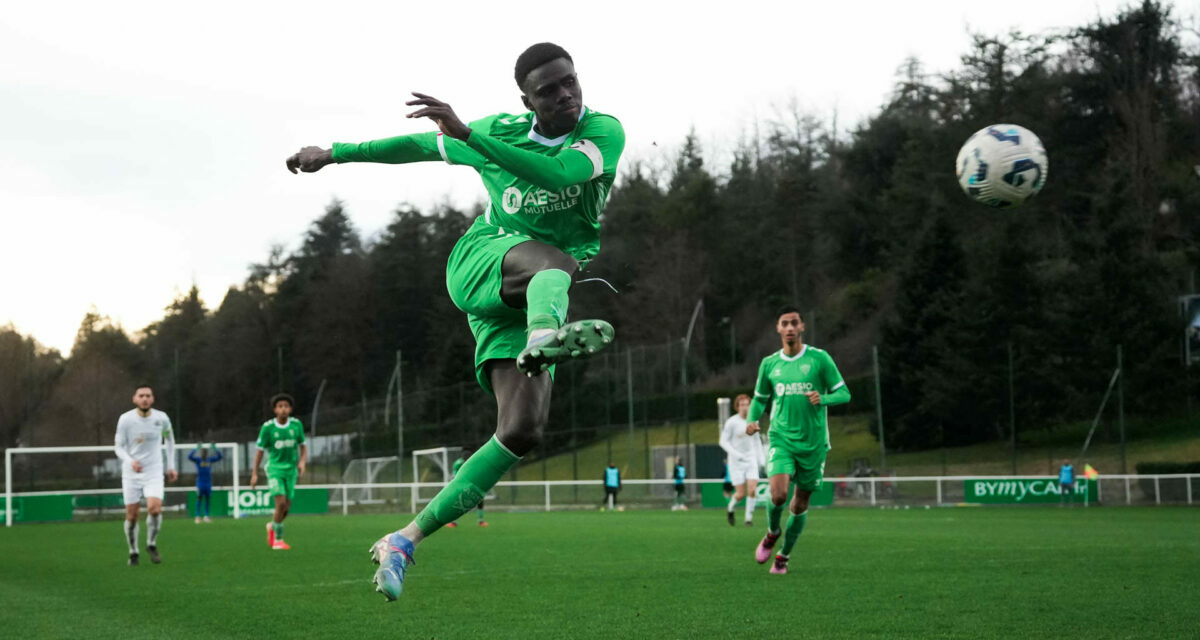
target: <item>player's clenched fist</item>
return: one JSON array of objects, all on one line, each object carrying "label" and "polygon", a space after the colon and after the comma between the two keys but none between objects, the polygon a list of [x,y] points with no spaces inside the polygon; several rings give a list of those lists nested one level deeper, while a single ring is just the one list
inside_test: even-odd
[{"label": "player's clenched fist", "polygon": [[315,146],[304,147],[298,152],[287,158],[286,163],[287,168],[291,173],[296,174],[298,170],[304,172],[315,172],[333,162],[332,149],[325,149]]}]

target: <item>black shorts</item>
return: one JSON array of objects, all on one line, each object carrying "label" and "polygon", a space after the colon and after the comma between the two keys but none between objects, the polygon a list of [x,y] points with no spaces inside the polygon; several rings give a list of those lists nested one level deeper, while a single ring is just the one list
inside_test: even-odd
[{"label": "black shorts", "polygon": [[1060,483],[1060,490],[1062,494],[1073,494],[1073,483]]},{"label": "black shorts", "polygon": [[685,485],[681,484],[676,484],[675,486],[675,490],[677,494],[683,494],[685,491]]},{"label": "black shorts", "polygon": [[619,491],[619,487],[613,487],[605,486],[605,491],[606,495],[611,494],[615,495]]},{"label": "black shorts", "polygon": [[735,488],[733,484],[729,482],[725,482],[723,486],[723,490],[726,492],[734,492]]}]

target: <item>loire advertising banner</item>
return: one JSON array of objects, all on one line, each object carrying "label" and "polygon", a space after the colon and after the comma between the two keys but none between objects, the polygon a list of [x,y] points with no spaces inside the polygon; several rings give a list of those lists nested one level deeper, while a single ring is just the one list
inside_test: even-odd
[{"label": "loire advertising banner", "polygon": [[[964,479],[964,490],[965,502],[972,503],[997,504],[1059,503],[1064,497],[1057,478],[999,478],[997,479]],[[1074,501],[1083,502],[1086,490],[1088,500],[1095,502],[1097,498],[1097,481],[1080,478],[1076,479],[1073,487]]]},{"label": "loire advertising banner", "polygon": [[[327,513],[329,497],[327,489],[308,489],[300,487],[295,490],[289,514],[300,513],[304,514]],[[245,489],[239,491],[238,498],[242,516],[271,515],[274,511],[274,500],[267,488],[253,490]],[[226,490],[213,490],[211,500],[210,516],[231,516],[233,512],[233,492]],[[196,491],[188,492],[187,504],[189,515],[195,513]]]}]

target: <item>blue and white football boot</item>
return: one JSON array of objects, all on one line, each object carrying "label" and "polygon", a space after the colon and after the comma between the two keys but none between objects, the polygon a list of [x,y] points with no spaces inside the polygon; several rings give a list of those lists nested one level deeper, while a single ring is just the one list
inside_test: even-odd
[{"label": "blue and white football boot", "polygon": [[404,580],[409,566],[415,565],[414,554],[414,546],[411,540],[396,532],[383,537],[372,546],[370,550],[372,561],[381,566],[376,570],[373,580],[377,592],[382,593],[389,602],[397,600],[402,593]]}]

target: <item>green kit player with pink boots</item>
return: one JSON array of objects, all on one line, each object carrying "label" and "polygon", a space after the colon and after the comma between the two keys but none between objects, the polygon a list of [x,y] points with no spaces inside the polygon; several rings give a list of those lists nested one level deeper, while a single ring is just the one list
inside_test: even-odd
[{"label": "green kit player with pink boots", "polygon": [[[754,397],[746,420],[756,429],[769,399],[773,405],[770,417],[767,471],[771,498],[768,532],[756,549],[755,558],[760,565],[770,559],[771,552],[780,536],[784,537],[783,548],[775,557],[770,574],[786,574],[790,555],[806,524],[810,495],[821,486],[827,451],[831,448],[827,423],[827,406],[849,403],[850,394],[834,362],[827,352],[803,343],[802,336],[805,327],[799,309],[785,306],[777,315],[777,331],[781,337],[782,349],[764,358],[760,366]],[[781,529],[782,514],[790,485],[795,485],[786,532]]]},{"label": "green kit player with pink boots", "polygon": [[478,383],[497,398],[498,423],[495,435],[469,458],[452,481],[407,526],[380,539],[371,549],[372,559],[380,565],[373,581],[389,601],[399,598],[408,568],[414,565],[414,549],[422,540],[476,506],[505,473],[540,442],[548,416],[554,364],[599,352],[613,340],[613,327],[599,319],[565,323],[573,275],[599,251],[599,218],[613,183],[625,140],[623,128],[614,117],[586,108],[570,54],[555,44],[541,43],[529,47],[516,61],[515,77],[526,112],[495,115],[464,124],[448,104],[419,92],[408,105],[421,107],[407,117],[433,119],[439,131],[352,144],[334,143],[331,148],[306,147],[286,160],[289,171],[314,172],[331,163],[367,162],[399,164],[432,160],[471,167],[479,173],[489,197],[489,205],[453,248],[447,264],[447,287],[454,303],[465,313],[476,341],[475,366]]}]

